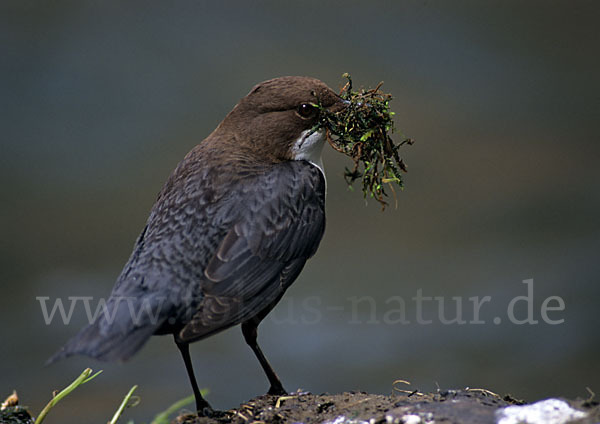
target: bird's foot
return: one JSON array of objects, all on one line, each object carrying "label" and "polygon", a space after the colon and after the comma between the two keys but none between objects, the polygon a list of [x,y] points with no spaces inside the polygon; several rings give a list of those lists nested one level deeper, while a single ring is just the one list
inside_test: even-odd
[{"label": "bird's foot", "polygon": [[197,400],[196,405],[196,409],[198,417],[219,418],[223,416],[224,412],[213,409],[205,399],[201,398]]},{"label": "bird's foot", "polygon": [[272,385],[267,393],[267,394],[272,395],[280,396],[284,396],[288,395],[288,392],[284,389],[282,385]]},{"label": "bird's foot", "polygon": [[199,417],[205,417],[215,419],[223,417],[225,414],[225,412],[213,409],[210,405],[209,406],[208,404],[197,410],[197,413]]}]

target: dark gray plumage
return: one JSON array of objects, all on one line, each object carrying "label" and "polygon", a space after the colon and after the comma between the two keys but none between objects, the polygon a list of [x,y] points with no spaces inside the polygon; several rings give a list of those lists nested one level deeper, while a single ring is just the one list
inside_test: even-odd
[{"label": "dark gray plumage", "polygon": [[[103,360],[126,360],[140,348],[151,334],[179,333],[175,337],[182,342],[193,342],[252,318],[279,298],[297,276],[308,258],[314,254],[323,234],[325,224],[324,203],[324,180],[319,170],[305,161],[289,161],[272,166],[247,179],[246,184],[216,190],[207,172],[189,176],[181,181],[182,186],[162,192],[141,235],[107,302],[109,317],[101,314],[101,319],[85,328],[66,345],[52,360],[75,354],[83,354]],[[131,318],[131,303],[135,312],[140,310],[138,323]]]},{"label": "dark gray plumage", "polygon": [[75,354],[83,354],[102,360],[125,360],[137,352],[153,334],[172,334],[182,353],[196,397],[198,410],[203,415],[213,410],[200,395],[193,373],[187,345],[240,323],[246,340],[258,358],[271,384],[270,393],[284,393],[283,387],[256,343],[257,325],[274,306],[301,271],[305,263],[316,251],[325,229],[325,182],[323,173],[315,163],[304,160],[320,153],[324,138],[309,131],[317,123],[316,102],[328,108],[343,107],[340,98],[319,80],[303,77],[284,77],[260,83],[233,109],[213,133],[192,150],[176,168],[162,189],[129,259],[118,279],[107,302],[106,313],[82,330],[51,358],[50,362]]}]

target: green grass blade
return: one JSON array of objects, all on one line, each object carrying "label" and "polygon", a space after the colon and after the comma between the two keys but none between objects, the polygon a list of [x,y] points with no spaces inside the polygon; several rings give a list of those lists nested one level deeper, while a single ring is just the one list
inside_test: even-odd
[{"label": "green grass blade", "polygon": [[[189,396],[178,401],[173,404],[164,411],[156,415],[150,424],[169,424],[169,416],[177,412],[182,408],[188,405],[193,403],[195,400],[194,394]],[[204,397],[208,392],[208,390],[202,390],[201,393]]]},{"label": "green grass blade", "polygon": [[66,396],[78,387],[94,378],[102,372],[100,369],[95,375],[91,375],[93,371],[89,367],[83,371],[81,375],[76,379],[68,386],[57,394],[43,409],[38,416],[36,420],[36,424],[41,424],[51,409]]},{"label": "green grass blade", "polygon": [[124,398],[116,412],[111,420],[108,424],[116,424],[119,418],[123,412],[128,406],[134,391],[139,387],[135,384],[129,391],[125,397]]}]

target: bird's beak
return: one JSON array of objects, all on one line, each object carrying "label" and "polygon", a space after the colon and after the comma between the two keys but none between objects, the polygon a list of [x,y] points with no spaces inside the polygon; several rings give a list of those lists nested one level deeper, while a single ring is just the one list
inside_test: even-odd
[{"label": "bird's beak", "polygon": [[338,101],[328,108],[330,112],[336,113],[346,108],[350,105],[350,101],[340,98],[339,97],[339,101]]}]

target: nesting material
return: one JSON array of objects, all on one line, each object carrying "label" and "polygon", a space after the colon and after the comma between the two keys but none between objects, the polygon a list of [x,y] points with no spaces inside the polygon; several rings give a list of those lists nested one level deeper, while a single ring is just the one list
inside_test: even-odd
[{"label": "nesting material", "polygon": [[354,90],[350,75],[343,74],[347,81],[341,90],[340,95],[347,103],[347,107],[334,112],[329,111],[317,105],[321,112],[319,123],[315,129],[325,128],[328,142],[336,150],[350,157],[354,162],[352,169],[346,167],[344,177],[351,188],[356,179],[361,181],[363,196],[376,199],[384,208],[387,204],[385,199],[388,195],[387,188],[395,194],[393,185],[403,188],[402,174],[408,171],[400,155],[399,150],[401,146],[413,144],[413,140],[400,136],[403,140],[396,144],[391,137],[395,130],[393,119],[394,115],[390,108],[391,95],[380,90],[382,82],[373,89],[364,89]]}]

